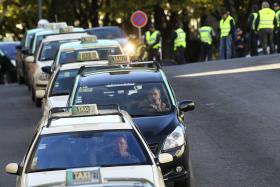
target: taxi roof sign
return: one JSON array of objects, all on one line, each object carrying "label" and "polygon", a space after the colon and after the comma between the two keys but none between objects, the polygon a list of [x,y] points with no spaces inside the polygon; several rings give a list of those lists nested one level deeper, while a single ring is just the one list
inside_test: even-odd
[{"label": "taxi roof sign", "polygon": [[99,56],[97,51],[80,51],[82,52],[78,52],[77,59],[79,61],[94,61],[99,60]]},{"label": "taxi roof sign", "polygon": [[128,65],[130,63],[130,59],[129,59],[128,55],[109,55],[108,57],[109,65]]},{"label": "taxi roof sign", "polygon": [[81,38],[81,43],[90,43],[97,42],[97,36],[93,35],[91,36],[86,36]]},{"label": "taxi roof sign", "polygon": [[74,28],[73,26],[66,26],[68,27],[60,28],[59,29],[59,33],[68,33],[73,32]]},{"label": "taxi roof sign", "polygon": [[74,116],[79,115],[77,116],[86,115],[97,115],[99,114],[98,109],[96,104],[93,104],[89,105],[78,105],[72,106],[72,115]]},{"label": "taxi roof sign", "polygon": [[44,28],[53,30],[57,30],[58,29],[67,27],[67,23],[65,22],[55,22],[47,24]]}]

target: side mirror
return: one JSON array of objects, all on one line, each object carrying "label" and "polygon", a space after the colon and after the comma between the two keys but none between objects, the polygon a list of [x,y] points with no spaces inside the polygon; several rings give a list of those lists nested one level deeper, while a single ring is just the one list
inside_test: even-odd
[{"label": "side mirror", "polygon": [[16,49],[21,50],[22,49],[22,45],[18,45],[17,44]]},{"label": "side mirror", "polygon": [[20,166],[16,163],[8,163],[10,164],[6,165],[5,170],[5,172],[10,174],[17,175],[19,174],[19,170]]},{"label": "side mirror", "polygon": [[23,54],[27,55],[28,53],[28,49],[24,48],[22,48],[20,49]]},{"label": "side mirror", "polygon": [[27,63],[34,63],[35,58],[33,57],[35,56],[27,56],[29,57],[25,57],[27,58],[25,59]]},{"label": "side mirror", "polygon": [[183,101],[182,100],[179,104],[179,110],[184,112],[191,111],[195,109],[195,105],[193,101],[187,100]]},{"label": "side mirror", "polygon": [[44,73],[48,74],[52,74],[52,70],[51,66],[45,66],[41,68]]},{"label": "side mirror", "polygon": [[168,163],[173,161],[173,156],[171,154],[167,153],[163,153],[159,154],[158,158],[158,162],[161,164]]}]

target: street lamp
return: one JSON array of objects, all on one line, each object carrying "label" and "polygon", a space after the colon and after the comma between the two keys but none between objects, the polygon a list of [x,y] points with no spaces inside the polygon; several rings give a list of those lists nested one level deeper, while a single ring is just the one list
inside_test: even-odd
[{"label": "street lamp", "polygon": [[38,20],[42,19],[42,0],[38,0]]}]

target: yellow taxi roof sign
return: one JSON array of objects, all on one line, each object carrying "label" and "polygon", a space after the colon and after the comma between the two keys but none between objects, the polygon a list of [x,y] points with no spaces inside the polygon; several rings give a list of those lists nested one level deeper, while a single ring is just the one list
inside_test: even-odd
[{"label": "yellow taxi roof sign", "polygon": [[73,32],[74,28],[73,26],[66,26],[68,27],[60,28],[59,29],[59,33],[68,33]]},{"label": "yellow taxi roof sign", "polygon": [[127,55],[109,55],[108,57],[109,65],[128,65],[130,62],[129,56]]},{"label": "yellow taxi roof sign", "polygon": [[90,43],[97,42],[97,36],[93,35],[89,36],[86,36],[81,38],[81,43]]},{"label": "yellow taxi roof sign", "polygon": [[94,61],[99,60],[99,56],[97,51],[80,51],[82,52],[78,52],[77,59],[77,61]]},{"label": "yellow taxi roof sign", "polygon": [[97,115],[99,114],[98,109],[96,104],[92,104],[88,105],[76,105],[72,106],[72,115],[76,116],[83,115]]}]

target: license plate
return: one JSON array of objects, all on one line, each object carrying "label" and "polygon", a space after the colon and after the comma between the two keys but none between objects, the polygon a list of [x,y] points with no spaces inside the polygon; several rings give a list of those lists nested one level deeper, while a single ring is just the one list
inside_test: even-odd
[{"label": "license plate", "polygon": [[100,169],[73,169],[71,170],[67,170],[66,173],[66,185],[69,186],[81,185],[88,184],[92,184],[101,183],[101,180]]}]

